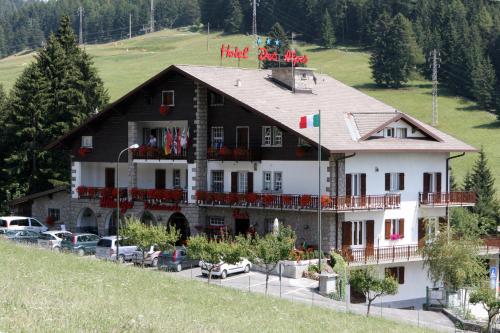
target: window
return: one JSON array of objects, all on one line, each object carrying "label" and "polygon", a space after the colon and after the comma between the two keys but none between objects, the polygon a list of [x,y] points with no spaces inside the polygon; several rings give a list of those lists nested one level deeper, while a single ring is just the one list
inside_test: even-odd
[{"label": "window", "polygon": [[270,126],[263,126],[262,129],[263,134],[262,143],[263,146],[271,146],[272,144],[272,127]]},{"label": "window", "polygon": [[155,189],[165,189],[166,187],[166,170],[164,169],[156,169],[155,172]]},{"label": "window", "polygon": [[162,94],[162,105],[170,106],[174,106],[175,104],[175,94],[173,90],[169,90],[167,91],[163,91]]},{"label": "window", "polygon": [[177,188],[181,188],[181,173],[180,169],[174,169],[173,172],[173,187],[177,189]]},{"label": "window", "polygon": [[399,220],[397,219],[391,219],[391,235],[399,235],[400,231],[399,224]]},{"label": "window", "polygon": [[298,138],[298,142],[297,146],[300,147],[311,147],[311,146],[304,138],[300,137]]},{"label": "window", "polygon": [[439,219],[436,217],[429,217],[426,224],[425,229],[426,227],[426,234],[430,236],[428,240],[429,241],[436,236],[439,230]]},{"label": "window", "polygon": [[32,218],[31,221],[31,226],[34,227],[42,227],[42,224],[38,221],[37,220]]},{"label": "window", "polygon": [[273,187],[274,191],[279,192],[283,191],[282,190],[282,172],[274,172],[274,180]]},{"label": "window", "polygon": [[213,216],[209,216],[208,219],[210,227],[211,226],[224,226],[225,224],[225,222],[224,217]]},{"label": "window", "polygon": [[282,146],[282,131],[277,127],[273,127],[273,145],[276,146]]},{"label": "window", "polygon": [[352,235],[352,246],[363,246],[364,244],[364,225],[363,221],[354,221],[353,220],[351,229]]},{"label": "window", "polygon": [[263,174],[263,190],[264,192],[268,192],[271,191],[272,187],[272,173],[268,171],[264,171]]},{"label": "window", "polygon": [[210,106],[223,106],[224,104],[224,96],[220,95],[216,93],[210,92]]},{"label": "window", "polygon": [[282,146],[283,142],[283,135],[281,129],[275,126],[263,126],[262,129],[262,146]]},{"label": "window", "polygon": [[386,173],[385,176],[385,190],[391,192],[400,191],[404,190],[404,173]]},{"label": "window", "polygon": [[403,238],[404,238],[404,228],[405,220],[401,218],[399,219],[386,219],[385,222],[385,239],[388,240],[397,240]]},{"label": "window", "polygon": [[355,196],[360,196],[361,194],[361,174],[350,174],[352,175],[351,177],[352,195]]},{"label": "window", "polygon": [[399,138],[406,138],[407,136],[407,128],[396,128],[396,137]]},{"label": "window", "polygon": [[[16,220],[18,227],[19,226],[25,227],[29,227],[29,220],[27,219],[23,219],[19,220]],[[13,222],[15,221],[12,221],[11,224],[12,225],[14,224],[12,222]]]},{"label": "window", "polygon": [[105,187],[108,188],[114,188],[115,186],[115,169],[113,168],[105,168]]},{"label": "window", "polygon": [[49,216],[53,217],[55,221],[59,221],[60,219],[60,209],[48,208],[48,216]]},{"label": "window", "polygon": [[[431,173],[424,173],[423,176],[423,192],[426,193],[441,192],[441,184],[442,174],[439,172],[433,172]],[[429,196],[429,199],[431,199],[431,196]]]},{"label": "window", "polygon": [[402,267],[389,267],[385,269],[385,276],[388,277],[390,276],[394,278],[400,284],[404,284],[404,271],[405,271],[404,267],[400,266]]},{"label": "window", "polygon": [[213,170],[211,174],[211,187],[213,192],[224,192],[224,171],[222,170]]},{"label": "window", "polygon": [[391,128],[389,127],[384,129],[384,137],[394,137],[394,128]]},{"label": "window", "polygon": [[93,148],[93,143],[92,141],[93,137],[91,136],[82,136],[81,141],[81,147],[86,148]]},{"label": "window", "polygon": [[211,140],[211,146],[218,149],[222,147],[224,144],[224,128],[221,126],[213,126],[212,128],[211,135],[212,133]]},{"label": "window", "polygon": [[248,191],[248,172],[238,172],[238,190],[236,190],[240,193],[247,193]]}]

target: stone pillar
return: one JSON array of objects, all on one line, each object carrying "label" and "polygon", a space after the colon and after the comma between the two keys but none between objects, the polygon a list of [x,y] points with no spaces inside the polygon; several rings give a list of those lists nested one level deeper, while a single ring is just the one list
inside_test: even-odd
[{"label": "stone pillar", "polygon": [[[137,164],[133,162],[133,156],[131,151],[129,149],[128,154],[128,191],[129,201],[131,198],[131,192],[132,188],[137,188]],[[138,126],[136,122],[128,122],[128,146],[138,143]]]},{"label": "stone pillar", "polygon": [[206,87],[196,82],[195,97],[195,102],[194,106],[196,110],[196,117],[195,121],[196,129],[196,135],[194,139],[195,157],[196,163],[195,170],[195,184],[196,190],[207,190],[207,139],[208,131],[207,124],[208,118],[207,91]]},{"label": "stone pillar", "polygon": [[77,162],[73,161],[71,163],[71,198],[78,199],[77,187],[78,188],[81,184],[82,186],[82,179],[81,174],[82,176],[81,168],[81,162]]}]

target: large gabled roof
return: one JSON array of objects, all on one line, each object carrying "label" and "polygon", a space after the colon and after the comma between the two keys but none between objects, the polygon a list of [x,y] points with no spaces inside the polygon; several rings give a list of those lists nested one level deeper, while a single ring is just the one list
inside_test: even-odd
[{"label": "large gabled roof", "polygon": [[[347,115],[358,114],[360,118],[365,114],[367,119],[361,131],[365,134],[372,132],[377,128],[369,129],[370,119],[390,121],[392,119],[387,114],[397,115],[394,108],[380,101],[323,74],[316,74],[317,82],[311,93],[294,93],[271,79],[271,71],[228,67],[181,65],[173,65],[149,80],[115,102],[81,126],[49,146],[52,147],[78,133],[80,129],[92,122],[97,121],[106,113],[113,109],[117,109],[131,97],[154,82],[160,80],[171,71],[176,71],[206,86],[261,116],[279,123],[283,127],[304,137],[310,141],[318,143],[318,128],[299,129],[299,117],[316,113],[321,109],[322,137],[322,146],[332,152],[377,151],[433,151],[437,152],[476,151],[475,148],[408,115],[400,113],[404,119],[436,140],[404,139],[390,139],[364,140],[354,137]],[[235,84],[238,79],[242,84]]]}]

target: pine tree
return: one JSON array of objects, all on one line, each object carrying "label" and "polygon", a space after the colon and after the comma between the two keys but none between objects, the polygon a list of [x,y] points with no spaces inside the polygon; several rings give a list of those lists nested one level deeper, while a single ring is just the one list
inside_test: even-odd
[{"label": "pine tree", "polygon": [[468,171],[467,171],[464,177],[463,183],[462,187],[463,191],[472,191],[474,186],[471,173]]},{"label": "pine tree", "polygon": [[[272,27],[268,35],[271,44],[264,46],[269,53],[277,52],[281,59],[286,53],[290,48],[289,41],[287,36],[282,26],[277,21]],[[263,61],[262,67],[265,69],[276,67],[286,67],[291,66],[291,63],[286,63],[284,62],[280,63],[273,61],[269,61],[265,60],[267,61]]]},{"label": "pine tree", "polygon": [[324,14],[323,17],[321,31],[321,36],[322,46],[326,48],[332,48],[334,45],[336,40],[335,39],[335,34],[333,25],[331,17],[327,9]]},{"label": "pine tree", "polygon": [[471,91],[472,95],[476,100],[481,108],[486,109],[491,109],[494,105],[494,100],[496,81],[495,71],[489,58],[481,54],[476,57],[473,61],[473,67],[471,73]]},{"label": "pine tree", "polygon": [[385,12],[380,18],[375,30],[375,41],[374,50],[371,57],[370,62],[373,77],[377,85],[398,88],[404,83],[408,81],[411,72],[422,58],[421,51],[417,45],[410,21],[401,14],[396,15],[391,21]]},{"label": "pine tree", "polygon": [[475,192],[477,196],[477,202],[473,210],[475,212],[481,216],[498,218],[498,204],[495,197],[495,181],[490,170],[484,149],[481,147],[478,158],[473,167],[471,175],[471,190]]},{"label": "pine tree", "polygon": [[241,31],[242,22],[243,20],[243,16],[239,0],[229,0],[227,7],[224,31],[228,33],[237,33]]}]

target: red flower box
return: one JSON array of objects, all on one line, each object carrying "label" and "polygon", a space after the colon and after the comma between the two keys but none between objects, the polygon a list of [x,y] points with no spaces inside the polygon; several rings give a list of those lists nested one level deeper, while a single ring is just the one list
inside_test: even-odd
[{"label": "red flower box", "polygon": [[225,147],[220,148],[219,151],[219,156],[222,158],[226,158],[231,156],[232,154],[232,150],[230,148],[223,146]]},{"label": "red flower box", "polygon": [[300,147],[297,147],[296,150],[296,157],[301,158],[304,156],[305,152],[304,148]]},{"label": "red flower box", "polygon": [[257,201],[258,200],[258,196],[254,193],[248,193],[246,196],[246,202],[250,204],[255,204]]},{"label": "red flower box", "polygon": [[162,104],[160,107],[159,111],[161,115],[167,115],[169,112],[169,107],[166,105]]},{"label": "red flower box", "polygon": [[92,148],[84,147],[80,147],[78,151],[79,156],[84,157],[91,152],[92,152]]},{"label": "red flower box", "polygon": [[263,202],[264,206],[272,206],[274,201],[274,196],[270,194],[265,194],[263,197]]},{"label": "red flower box", "polygon": [[86,195],[87,191],[87,187],[83,186],[79,186],[77,189],[77,194],[78,192],[79,197],[84,197],[82,196]]},{"label": "red flower box", "polygon": [[282,202],[283,206],[287,206],[288,207],[293,205],[293,197],[289,195],[283,195],[282,198]]},{"label": "red flower box", "polygon": [[147,156],[147,152],[148,148],[146,145],[143,145],[138,148],[140,158],[141,157],[145,157]]},{"label": "red flower box", "polygon": [[311,204],[312,199],[311,195],[302,195],[300,199],[300,203],[301,207],[309,207]]},{"label": "red flower box", "polygon": [[332,206],[331,205],[333,201],[331,197],[326,195],[323,195],[321,198],[321,202],[322,208],[326,208],[330,206]]},{"label": "red flower box", "polygon": [[233,205],[237,203],[238,201],[238,194],[236,193],[230,193],[226,195],[225,199],[225,203],[229,205]]},{"label": "red flower box", "polygon": [[247,156],[248,150],[243,148],[238,147],[233,150],[233,157],[237,160],[243,159]]},{"label": "red flower box", "polygon": [[174,203],[178,203],[182,201],[183,197],[183,191],[180,189],[176,189],[172,191],[171,196],[171,197],[174,202]]},{"label": "red flower box", "polygon": [[197,191],[196,194],[196,200],[199,201],[205,201],[207,198],[207,192],[205,191]]}]

